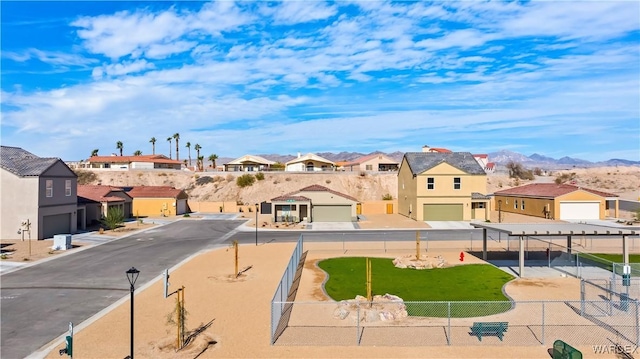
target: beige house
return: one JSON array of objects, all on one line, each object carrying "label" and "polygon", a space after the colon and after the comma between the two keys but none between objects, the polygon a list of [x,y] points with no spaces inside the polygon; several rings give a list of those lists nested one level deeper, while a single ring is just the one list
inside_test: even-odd
[{"label": "beige house", "polygon": [[398,213],[419,221],[440,221],[485,220],[489,218],[489,197],[485,195],[486,191],[486,173],[470,152],[410,152],[405,154],[401,163],[398,175]]},{"label": "beige house", "polygon": [[224,164],[224,170],[227,171],[254,172],[269,170],[270,166],[276,162],[271,161],[259,156],[250,155],[246,155]]},{"label": "beige house", "polygon": [[319,185],[312,185],[294,192],[271,199],[272,213],[275,222],[349,222],[357,221],[357,208],[358,200],[350,196]]},{"label": "beige house", "polygon": [[178,189],[168,186],[134,186],[126,193],[133,198],[132,206],[133,216],[161,216],[165,217],[181,215],[189,212],[187,202],[188,196],[184,190]]},{"label": "beige house", "polygon": [[112,156],[93,156],[88,159],[84,168],[98,169],[121,170],[171,169],[180,170],[183,164],[181,161],[171,159],[161,154],[155,155],[123,156],[110,155]]},{"label": "beige house", "polygon": [[365,156],[363,156],[351,162],[343,163],[340,164],[341,169],[345,171],[397,171],[400,163],[381,153],[376,154],[372,154]]},{"label": "beige house", "polygon": [[41,158],[29,152],[17,147],[1,146],[0,152],[1,156],[0,167],[1,218],[0,235],[2,239],[13,239],[22,238],[41,239],[50,238],[57,234],[71,234],[76,232],[78,227],[77,184],[77,176],[63,161],[57,158]]},{"label": "beige house", "polygon": [[618,195],[567,184],[543,183],[534,183],[509,189],[494,192],[494,205],[496,210],[506,212],[545,218],[564,220],[595,220],[618,216]]},{"label": "beige house", "polygon": [[303,156],[302,157],[299,153],[297,157],[285,163],[285,171],[293,171],[302,172],[311,171],[309,172],[318,171],[334,171],[336,166],[334,162],[317,155],[309,153]]},{"label": "beige house", "polygon": [[127,194],[122,188],[105,185],[78,185],[77,194],[78,192],[78,206],[84,206],[86,215],[85,221],[87,225],[96,225],[103,217],[107,216],[109,209],[113,208],[117,208],[121,210],[125,218],[130,218],[132,215],[132,197]]}]

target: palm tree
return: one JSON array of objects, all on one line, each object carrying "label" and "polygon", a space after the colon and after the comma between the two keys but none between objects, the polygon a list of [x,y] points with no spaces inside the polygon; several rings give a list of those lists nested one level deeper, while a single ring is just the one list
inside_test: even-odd
[{"label": "palm tree", "polygon": [[152,143],[152,152],[154,156],[155,154],[155,148],[156,138],[154,137],[152,137],[149,142]]},{"label": "palm tree", "polygon": [[171,146],[172,137],[168,137],[167,140],[170,144],[169,149],[170,149],[169,154],[170,159],[172,158],[171,151],[172,147]]},{"label": "palm tree", "polygon": [[120,156],[122,156],[123,150],[123,143],[121,141],[117,141],[116,147],[120,152]]},{"label": "palm tree", "polygon": [[195,144],[194,148],[197,152],[197,158],[201,157],[200,156],[200,151],[202,148],[199,144]]},{"label": "palm tree", "polygon": [[198,156],[198,167],[199,171],[203,171],[203,164],[204,156]]},{"label": "palm tree", "polygon": [[179,160],[179,141],[180,137],[179,133],[175,133],[172,137],[175,139],[176,149],[176,160],[180,161]]},{"label": "palm tree", "polygon": [[141,150],[137,150],[134,152],[134,156],[138,156],[142,155],[142,151]]},{"label": "palm tree", "polygon": [[215,154],[211,154],[208,158],[208,160],[212,162],[212,167],[215,171],[216,167],[216,161],[218,158],[219,157]]},{"label": "palm tree", "polygon": [[99,149],[94,149],[91,153],[91,157],[98,156],[98,153]]},{"label": "palm tree", "polygon": [[[185,147],[188,148],[189,151],[188,154],[189,161],[188,162],[189,168],[191,165],[191,156],[190,152],[191,144],[190,142],[187,142]],[[185,165],[186,167],[186,164]]]},{"label": "palm tree", "polygon": [[185,168],[187,165],[187,161],[185,158],[183,161]]}]

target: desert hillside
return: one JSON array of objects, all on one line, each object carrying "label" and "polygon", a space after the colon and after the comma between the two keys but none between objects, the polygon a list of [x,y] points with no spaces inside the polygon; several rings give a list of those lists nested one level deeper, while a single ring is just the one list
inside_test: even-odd
[{"label": "desert hillside", "polygon": [[[364,176],[357,172],[288,173],[284,172],[265,172],[263,180],[256,180],[252,186],[241,188],[236,184],[236,178],[243,173],[225,172],[209,172],[195,173],[187,171],[155,171],[93,171],[97,175],[87,183],[117,186],[155,185],[167,185],[186,190],[192,200],[199,201],[240,201],[250,203],[257,201],[268,201],[273,198],[313,184],[318,184],[352,196],[361,201],[381,200],[386,194],[390,194],[393,198],[397,198],[397,173],[368,173]],[[625,199],[637,200],[640,195],[640,167],[633,166],[629,167],[602,167],[553,172],[545,176],[537,176],[534,182],[554,182],[557,176],[564,174],[567,179],[577,185],[616,194]],[[532,182],[511,179],[505,174],[496,173],[487,176],[487,194],[493,192]]]}]

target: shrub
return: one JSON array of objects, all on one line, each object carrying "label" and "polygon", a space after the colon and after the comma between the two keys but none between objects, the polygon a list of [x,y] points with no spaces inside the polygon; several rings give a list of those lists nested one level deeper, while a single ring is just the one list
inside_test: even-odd
[{"label": "shrub", "polygon": [[239,176],[236,180],[236,185],[242,188],[246,187],[251,186],[254,184],[256,177],[250,174],[246,174]]},{"label": "shrub", "polygon": [[365,177],[366,176],[366,172],[364,171],[360,171],[359,174],[361,177]]},{"label": "shrub", "polygon": [[285,180],[286,181],[291,181],[291,178],[290,177],[286,177]]},{"label": "shrub", "polygon": [[384,200],[392,200],[393,198],[391,194],[388,193],[382,196],[383,201]]},{"label": "shrub", "polygon": [[330,184],[331,182],[331,180],[330,179],[326,179],[325,182],[325,183]]},{"label": "shrub", "polygon": [[221,182],[225,179],[221,176],[217,175],[213,177],[213,182]]},{"label": "shrub", "polygon": [[79,171],[75,171],[76,175],[78,176],[77,183],[82,185],[86,184],[90,184],[96,181],[98,176],[94,173],[95,172],[78,170]]},{"label": "shrub", "polygon": [[202,176],[196,180],[196,185],[202,186],[203,185],[213,182],[213,179],[209,176]]},{"label": "shrub", "polygon": [[190,214],[186,213],[182,216],[186,218],[190,217]]},{"label": "shrub", "polygon": [[265,176],[264,177],[264,173],[260,172],[258,172],[255,176],[256,179],[260,181],[264,180]]},{"label": "shrub", "polygon": [[120,208],[112,207],[107,211],[107,215],[101,219],[101,223],[108,228],[112,230],[116,228],[121,225],[124,221],[124,213]]},{"label": "shrub", "polygon": [[537,167],[535,169],[534,167],[533,173],[537,176],[541,176],[543,172],[541,168]]}]

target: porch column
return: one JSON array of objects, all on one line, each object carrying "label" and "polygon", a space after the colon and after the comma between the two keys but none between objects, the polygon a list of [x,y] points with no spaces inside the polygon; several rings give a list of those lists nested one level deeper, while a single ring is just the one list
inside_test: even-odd
[{"label": "porch column", "polygon": [[567,237],[567,253],[570,254],[571,254],[572,250],[572,240],[571,242],[572,237],[573,236],[569,235]]},{"label": "porch column", "polygon": [[483,260],[487,261],[487,229],[485,228],[483,228]]},{"label": "porch column", "polygon": [[523,236],[519,236],[519,271],[518,276],[523,279],[524,261],[524,253]]},{"label": "porch column", "polygon": [[618,218],[619,214],[619,200],[617,199],[615,199],[615,215],[612,217],[617,218]]}]

